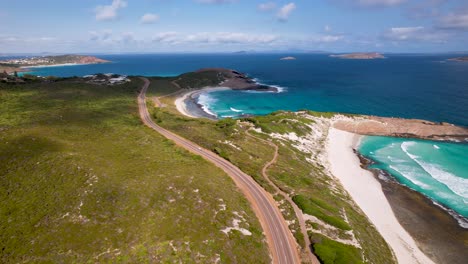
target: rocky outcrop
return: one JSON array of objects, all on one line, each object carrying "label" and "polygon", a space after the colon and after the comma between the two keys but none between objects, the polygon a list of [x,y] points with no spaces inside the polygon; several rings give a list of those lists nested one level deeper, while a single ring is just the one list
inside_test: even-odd
[{"label": "rocky outcrop", "polygon": [[468,62],[468,56],[463,56],[465,57],[460,57],[449,59],[451,61]]},{"label": "rocky outcrop", "polygon": [[218,84],[221,86],[230,88],[234,90],[250,90],[270,92],[278,92],[277,88],[271,86],[260,84],[254,80],[243,73],[233,70],[221,68],[207,68],[205,69],[201,69],[196,72],[200,73],[214,71],[218,73],[218,76],[222,76],[222,81]]},{"label": "rocky outcrop", "polygon": [[455,141],[468,141],[468,129],[464,127],[461,127],[446,123],[439,123],[422,120],[414,119],[390,118],[370,116],[364,117],[353,118],[346,120],[339,120],[335,122],[333,126],[338,129],[362,135],[386,136],[399,137],[408,137],[434,140]]}]

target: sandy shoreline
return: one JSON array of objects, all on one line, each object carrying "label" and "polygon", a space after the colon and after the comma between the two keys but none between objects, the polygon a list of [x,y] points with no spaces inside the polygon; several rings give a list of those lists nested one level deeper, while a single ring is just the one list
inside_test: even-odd
[{"label": "sandy shoreline", "polygon": [[344,187],[353,199],[374,225],[392,249],[399,263],[418,263],[425,264],[434,262],[425,255],[418,247],[415,241],[399,223],[385,195],[379,182],[376,180],[371,172],[361,168],[359,159],[353,151],[359,139],[358,135],[331,128],[329,132],[327,146],[328,158],[332,174],[339,179]]},{"label": "sandy shoreline", "polygon": [[226,90],[230,90],[230,88],[224,87],[206,87],[206,88],[189,91],[185,93],[178,97],[174,102],[178,111],[185,116],[193,118],[205,117],[207,118],[214,119],[218,118],[214,115],[211,115],[204,110],[203,110],[201,105],[197,103],[197,99],[202,93],[207,92],[221,91]]}]

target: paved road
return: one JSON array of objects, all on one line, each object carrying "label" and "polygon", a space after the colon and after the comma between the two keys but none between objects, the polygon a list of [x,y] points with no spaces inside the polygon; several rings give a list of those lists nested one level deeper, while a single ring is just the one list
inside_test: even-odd
[{"label": "paved road", "polygon": [[145,95],[150,83],[148,79],[142,78],[145,82],[138,97],[139,112],[142,120],[147,126],[155,130],[167,138],[175,142],[176,144],[193,153],[201,156],[225,171],[242,191],[250,202],[254,211],[259,219],[266,236],[272,258],[274,263],[300,263],[300,259],[294,239],[281,213],[277,207],[273,198],[248,175],[244,173],[237,167],[210,151],[200,147],[194,143],[171,132],[155,124],[152,120],[146,106]]}]

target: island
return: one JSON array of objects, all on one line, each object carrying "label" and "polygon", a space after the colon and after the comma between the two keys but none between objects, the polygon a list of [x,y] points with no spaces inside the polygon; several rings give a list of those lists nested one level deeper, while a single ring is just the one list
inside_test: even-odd
[{"label": "island", "polygon": [[451,61],[466,62],[468,62],[468,56],[464,56],[462,57],[452,58],[448,60]]},{"label": "island", "polygon": [[333,54],[329,56],[331,57],[345,59],[358,59],[363,60],[378,59],[382,59],[386,57],[384,56],[380,53],[372,52],[374,53],[357,53],[339,54]]},{"label": "island", "polygon": [[25,68],[39,67],[54,66],[69,65],[92,64],[108,63],[109,61],[92,56],[82,55],[58,55],[56,56],[44,56],[23,58],[19,58],[4,60],[0,61],[0,70],[9,73],[15,72],[26,71]]},{"label": "island", "polygon": [[296,60],[296,58],[291,56],[286,56],[288,57],[284,57],[279,60]]}]

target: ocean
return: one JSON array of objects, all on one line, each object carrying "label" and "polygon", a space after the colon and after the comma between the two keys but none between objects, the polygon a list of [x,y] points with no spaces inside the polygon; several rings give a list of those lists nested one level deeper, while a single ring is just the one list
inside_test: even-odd
[{"label": "ocean", "polygon": [[[461,144],[423,140],[410,139],[386,137],[364,137],[359,146],[359,152],[363,155],[377,162],[369,167],[387,171],[397,179],[397,181],[425,195],[439,205],[447,209],[451,209],[458,214],[466,218],[468,217],[468,143]],[[465,228],[468,228],[468,222],[465,223],[461,222]]]},{"label": "ocean", "polygon": [[[293,110],[308,109],[318,111],[353,113],[393,117],[416,118],[468,126],[468,63],[450,61],[446,60],[460,55],[455,54],[433,55],[411,55],[389,54],[386,59],[376,60],[347,60],[332,58],[325,54],[150,54],[145,55],[103,55],[98,57],[114,62],[107,64],[36,68],[33,73],[38,75],[79,76],[96,73],[116,73],[130,75],[159,76],[175,76],[182,73],[208,67],[224,67],[238,70],[247,74],[261,83],[278,87],[279,93],[247,91],[216,91],[202,94],[198,99],[205,109],[220,118],[267,114],[279,110]],[[395,177],[397,181],[425,195],[438,204],[452,210],[461,216],[468,217],[468,143],[446,143],[385,137],[365,137],[360,145],[359,152],[377,162],[375,167],[386,171]],[[293,55],[297,60],[279,60],[283,57]]]}]

